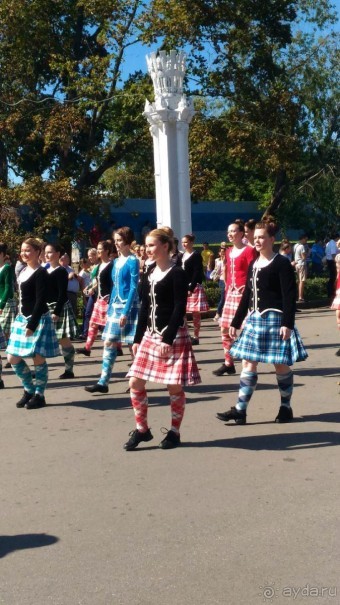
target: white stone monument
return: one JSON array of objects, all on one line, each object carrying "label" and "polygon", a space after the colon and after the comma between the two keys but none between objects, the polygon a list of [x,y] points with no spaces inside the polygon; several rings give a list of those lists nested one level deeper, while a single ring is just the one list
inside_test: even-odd
[{"label": "white stone monument", "polygon": [[185,64],[186,56],[184,52],[171,51],[168,55],[164,50],[158,53],[152,53],[146,57],[148,70],[153,82],[155,94],[155,103],[146,102],[144,114],[150,125],[150,131],[153,136],[156,198],[157,227],[168,226],[172,228],[176,236],[180,239],[186,234],[192,232],[189,169],[188,136],[190,122],[194,114],[193,102],[183,94],[183,83],[185,72]]}]

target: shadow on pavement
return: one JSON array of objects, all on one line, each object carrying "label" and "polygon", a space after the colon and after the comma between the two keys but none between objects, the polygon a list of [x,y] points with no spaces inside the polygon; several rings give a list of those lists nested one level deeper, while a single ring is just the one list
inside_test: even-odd
[{"label": "shadow on pavement", "polygon": [[327,431],[317,431],[319,432],[296,433],[292,433],[242,437],[238,437],[201,442],[188,442],[182,443],[182,447],[195,447],[199,448],[210,447],[218,447],[259,451],[263,450],[274,451],[290,451],[304,449],[312,449],[340,445],[340,433]]},{"label": "shadow on pavement", "polygon": [[10,553],[19,550],[38,548],[48,546],[54,544],[60,540],[55,536],[42,533],[43,534],[22,534],[10,536],[8,535],[0,535],[0,558],[4,557]]}]

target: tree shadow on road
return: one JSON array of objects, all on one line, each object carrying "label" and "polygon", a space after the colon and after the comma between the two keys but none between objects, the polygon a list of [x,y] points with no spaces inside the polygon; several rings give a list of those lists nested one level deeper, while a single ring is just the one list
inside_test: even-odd
[{"label": "tree shadow on road", "polygon": [[2,558],[14,551],[27,549],[38,548],[52,545],[60,540],[55,536],[42,533],[40,534],[31,534],[7,535],[0,535],[0,558]]},{"label": "tree shadow on road", "polygon": [[200,442],[188,442],[182,443],[182,447],[204,448],[207,447],[218,447],[234,449],[241,449],[259,451],[267,450],[268,451],[292,451],[327,447],[340,445],[340,433],[328,431],[317,431],[315,432],[291,433],[241,437],[237,437]]}]

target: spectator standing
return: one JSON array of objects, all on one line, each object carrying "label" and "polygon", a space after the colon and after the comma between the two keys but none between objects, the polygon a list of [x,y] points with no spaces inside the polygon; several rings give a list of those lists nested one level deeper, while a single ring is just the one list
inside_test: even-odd
[{"label": "spectator standing", "polygon": [[70,259],[69,255],[65,252],[60,258],[59,262],[61,266],[65,268],[68,274],[67,297],[72,306],[73,312],[75,317],[77,318],[77,303],[78,293],[80,290],[81,280],[74,270],[70,265]]},{"label": "spectator standing", "polygon": [[294,250],[294,259],[295,267],[298,279],[298,302],[304,302],[304,294],[305,284],[307,277],[307,260],[309,253],[309,249],[307,243],[308,237],[306,234],[302,234],[299,239],[299,242],[295,245]]},{"label": "spectator standing", "polygon": [[335,258],[339,251],[335,240],[337,236],[332,232],[330,239],[326,245],[325,249],[325,253],[326,259],[329,278],[327,286],[327,295],[329,299],[333,298],[335,294],[336,276],[336,265]]},{"label": "spectator standing", "polygon": [[320,276],[323,274],[323,260],[325,256],[325,249],[321,240],[316,240],[311,249],[311,257],[312,269],[313,275]]}]

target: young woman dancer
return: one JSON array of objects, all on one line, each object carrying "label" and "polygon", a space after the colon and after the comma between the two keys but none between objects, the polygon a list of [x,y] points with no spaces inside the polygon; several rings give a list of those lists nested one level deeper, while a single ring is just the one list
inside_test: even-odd
[{"label": "young woman dancer", "polygon": [[72,306],[67,296],[68,276],[66,269],[59,264],[60,257],[62,253],[61,247],[57,244],[48,244],[45,248],[45,254],[46,260],[49,264],[47,271],[49,275],[47,301],[50,313],[55,326],[56,333],[65,363],[65,372],[58,377],[61,379],[69,379],[74,378],[73,368],[74,362],[75,350],[70,339],[76,338],[78,331],[77,323]]},{"label": "young woman dancer", "polygon": [[112,245],[110,241],[105,240],[98,243],[97,252],[100,261],[96,279],[97,283],[97,297],[91,317],[85,347],[76,350],[77,354],[82,354],[89,357],[91,354],[91,349],[99,330],[99,326],[105,326],[107,319],[107,310],[112,288],[112,278],[111,276],[113,263],[110,259]]},{"label": "young woman dancer", "polygon": [[[13,323],[17,312],[17,305],[14,296],[14,273],[11,266],[6,261],[8,248],[6,243],[0,243],[0,349],[6,349],[7,341]],[[1,377],[2,375],[2,361],[0,355],[0,389],[4,389],[4,383]]]},{"label": "young woman dancer", "polygon": [[116,230],[114,234],[114,242],[120,257],[115,259],[112,270],[112,277],[113,287],[108,308],[106,324],[102,336],[104,346],[101,376],[95,385],[85,387],[85,390],[91,393],[107,393],[113,366],[117,356],[117,352],[120,348],[122,343],[132,346],[134,339],[139,309],[138,296],[139,262],[136,256],[129,250],[134,237],[133,231],[128,227],[123,227]]},{"label": "young woman dancer", "polygon": [[224,421],[234,420],[238,424],[245,424],[247,407],[257,384],[257,362],[274,363],[278,386],[281,397],[281,403],[275,422],[288,422],[293,419],[291,400],[293,389],[293,373],[290,368],[295,362],[305,360],[307,355],[299,334],[294,324],[296,303],[296,282],[293,268],[289,262],[273,250],[277,225],[272,221],[261,221],[255,225],[254,243],[259,256],[249,267],[246,285],[240,304],[231,323],[230,335],[233,340],[245,317],[249,314],[240,337],[235,341],[230,351],[234,358],[241,359],[243,368],[240,377],[240,389],[236,406],[225,412],[217,414],[217,418]]},{"label": "young woman dancer", "polygon": [[[52,319],[48,310],[47,301],[48,282],[49,278],[46,269],[40,266],[39,257],[41,250],[41,242],[33,238],[27,238],[21,246],[21,256],[26,265],[25,269],[20,273],[18,281],[19,289],[19,313],[14,322],[7,349],[8,359],[14,371],[22,383],[24,390],[22,397],[15,406],[30,409],[42,407],[46,405],[44,394],[48,378],[48,367],[45,358],[59,356],[59,347]],[[35,382],[33,381],[32,372],[24,359],[32,356],[35,368]]]},{"label": "young woman dancer", "polygon": [[191,234],[187,234],[182,239],[182,246],[184,250],[182,258],[182,266],[187,277],[188,287],[188,293],[186,311],[188,313],[192,313],[194,333],[194,336],[191,341],[193,345],[199,345],[199,338],[201,322],[201,313],[209,310],[208,301],[202,283],[204,277],[202,256],[198,251],[194,251],[194,247],[195,236]]},{"label": "young woman dancer", "polygon": [[170,396],[172,423],[170,429],[160,444],[161,449],[171,449],[180,445],[180,429],[185,407],[185,394],[182,386],[196,384],[201,381],[186,324],[187,278],[182,268],[175,266],[170,257],[174,239],[163,229],[155,229],[146,236],[146,248],[148,256],[154,263],[150,268],[142,294],[142,304],[133,346],[134,360],[128,374],[130,378],[130,394],[136,422],[136,429],[130,433],[130,438],[124,445],[125,450],[133,450],[142,442],[149,442],[153,437],[147,423],[148,400],[145,385],[147,380],[166,385]]},{"label": "young woman dancer", "polygon": [[225,299],[222,315],[220,322],[222,342],[225,357],[224,362],[218,369],[212,372],[217,376],[221,376],[225,374],[231,375],[236,373],[235,366],[230,351],[231,346],[233,341],[230,335],[229,330],[232,320],[240,302],[247,278],[247,273],[249,265],[256,256],[255,248],[243,243],[244,233],[244,225],[242,221],[238,220],[228,226],[227,235],[232,246],[226,250]]}]

